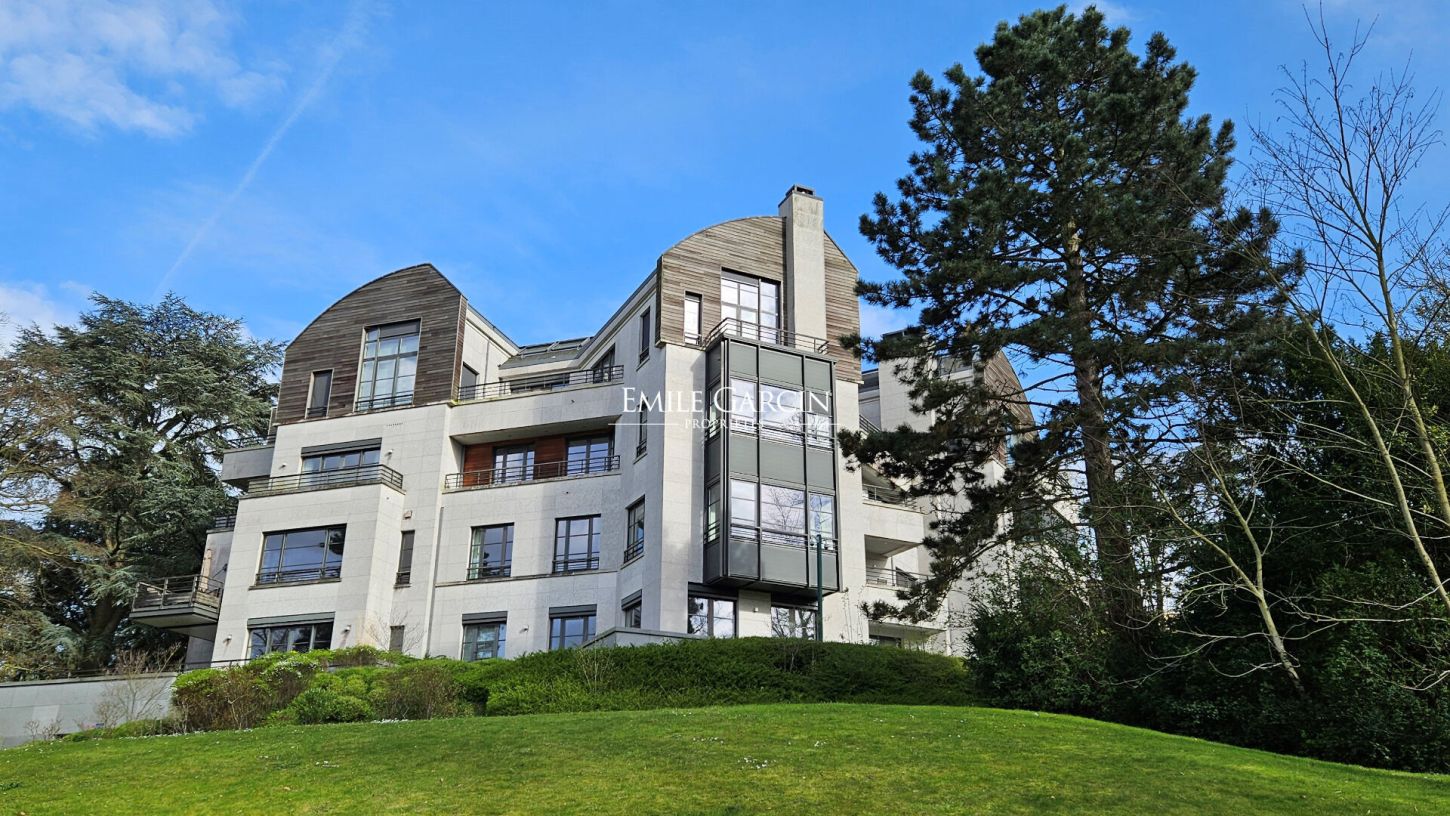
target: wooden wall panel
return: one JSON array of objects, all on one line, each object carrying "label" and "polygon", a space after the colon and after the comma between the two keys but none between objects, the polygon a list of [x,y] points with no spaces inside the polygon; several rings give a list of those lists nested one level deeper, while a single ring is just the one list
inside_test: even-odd
[{"label": "wooden wall panel", "polygon": [[841,337],[860,333],[859,299],[856,293],[858,272],[836,243],[827,235],[824,242],[825,270],[826,324],[831,344],[831,355],[836,363],[836,375],[839,379],[862,382],[860,361],[841,345]]},{"label": "wooden wall panel", "polygon": [[354,412],[363,336],[369,326],[419,319],[420,339],[413,405],[451,400],[460,364],[465,301],[459,290],[432,266],[425,264],[393,272],[356,289],[318,316],[287,348],[278,400],[277,423],[294,422],[304,418],[312,372],[331,368],[333,376],[328,416],[339,416]]}]

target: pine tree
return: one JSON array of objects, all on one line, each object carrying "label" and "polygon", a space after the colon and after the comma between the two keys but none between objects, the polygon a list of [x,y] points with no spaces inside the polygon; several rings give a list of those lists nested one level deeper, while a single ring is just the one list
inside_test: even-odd
[{"label": "pine tree", "polygon": [[[1108,29],[1095,8],[1074,16],[1061,7],[999,24],[992,41],[976,50],[981,77],[955,65],[940,86],[920,71],[912,81],[912,128],[923,143],[893,201],[881,193],[860,228],[902,278],[860,288],[871,304],[920,309],[916,323],[902,333],[877,340],[853,339],[863,354],[897,370],[909,387],[915,408],[935,417],[929,430],[894,429],[842,439],[846,451],[911,484],[919,494],[946,493],[964,484],[973,506],[959,516],[943,518],[927,543],[934,556],[933,576],[908,596],[899,613],[916,618],[936,610],[948,586],[1000,542],[1043,534],[1066,502],[1077,508],[1079,539],[1094,557],[1103,613],[1123,633],[1143,623],[1146,552],[1134,543],[1132,478],[1152,478],[1133,463],[1145,462],[1202,372],[1245,349],[1272,308],[1273,284],[1262,261],[1277,227],[1269,213],[1230,208],[1225,186],[1234,144],[1231,125],[1185,115],[1195,74],[1160,33],[1148,38],[1141,57],[1131,51],[1127,28]],[[978,370],[1002,353],[1031,371],[1025,394],[1006,394],[988,378],[948,379],[936,375],[939,360],[972,361]],[[978,473],[1005,437],[1014,440],[1004,479],[990,483]]]}]

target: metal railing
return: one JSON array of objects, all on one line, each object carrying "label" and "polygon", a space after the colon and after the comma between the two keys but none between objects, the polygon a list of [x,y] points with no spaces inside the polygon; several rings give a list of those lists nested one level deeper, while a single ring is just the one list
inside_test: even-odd
[{"label": "metal railing", "polygon": [[858,420],[859,427],[861,431],[869,433],[880,433],[882,429],[862,415]]},{"label": "metal railing", "polygon": [[207,532],[216,532],[234,530],[236,523],[236,514],[220,516],[214,517]]},{"label": "metal railing", "polygon": [[458,400],[462,402],[481,400],[515,395],[546,392],[579,386],[595,385],[618,381],[623,378],[624,368],[621,364],[616,366],[578,371],[571,371],[525,377],[484,384],[480,384],[459,389]]},{"label": "metal railing", "polygon": [[915,510],[917,506],[913,498],[899,488],[870,485],[863,484],[863,492],[866,499],[876,502],[904,506]]},{"label": "metal railing", "polygon": [[570,478],[598,475],[619,470],[620,458],[617,454],[606,457],[595,457],[539,463],[528,465],[515,465],[450,474],[445,477],[444,485],[445,489],[496,487],[544,480]]},{"label": "metal railing", "polygon": [[[735,542],[744,544],[767,545],[796,548],[814,552],[818,544],[824,552],[836,552],[838,542],[833,538],[810,536],[788,532],[761,529],[737,525],[731,525],[730,530],[730,539]],[[713,540],[710,536],[713,531],[707,531],[707,540]]]},{"label": "metal railing", "polygon": [[199,606],[214,610],[219,609],[222,591],[222,584],[202,575],[172,576],[171,577],[139,582],[132,606],[132,611],[158,610],[182,606]]},{"label": "metal railing", "polygon": [[587,557],[565,558],[556,557],[553,562],[553,574],[564,574],[597,570],[600,563],[600,558],[596,555]]},{"label": "metal railing", "polygon": [[413,403],[413,391],[385,396],[356,400],[355,407],[355,412],[365,412],[395,408],[410,407]]},{"label": "metal railing", "polygon": [[261,585],[279,583],[294,583],[340,579],[340,564],[330,564],[301,568],[285,569],[277,568],[260,570],[256,576],[256,584]]},{"label": "metal railing", "polygon": [[743,322],[735,318],[725,318],[709,333],[699,345],[709,346],[722,336],[726,336],[765,344],[806,351],[815,354],[825,354],[831,345],[829,340],[802,334],[779,328],[765,327],[750,323]]},{"label": "metal railing", "polygon": [[470,565],[466,579],[471,581],[490,578],[511,577],[511,560],[492,563]]},{"label": "metal railing", "polygon": [[900,589],[909,589],[924,580],[926,576],[890,567],[868,567],[866,569],[866,582],[871,585],[882,586]]},{"label": "metal railing", "polygon": [[257,447],[267,447],[275,444],[275,437],[271,436],[253,435],[249,435],[230,440],[227,444],[228,448],[233,450]]},{"label": "metal railing", "polygon": [[282,477],[258,478],[250,481],[245,492],[246,498],[299,492],[375,484],[384,484],[402,492],[403,486],[402,475],[389,467],[379,464],[370,464],[357,467],[300,474]]},{"label": "metal railing", "polygon": [[626,547],[624,551],[623,561],[627,563],[643,555],[645,547],[644,541],[640,540],[638,541],[631,541]]},{"label": "metal railing", "polygon": [[395,586],[408,586],[411,582],[411,569],[406,569],[397,571],[395,578]]}]

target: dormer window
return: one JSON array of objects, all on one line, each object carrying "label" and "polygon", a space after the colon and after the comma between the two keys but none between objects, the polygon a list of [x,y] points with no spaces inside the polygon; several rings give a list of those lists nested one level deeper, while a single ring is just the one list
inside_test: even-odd
[{"label": "dormer window", "polygon": [[419,343],[420,324],[417,320],[368,328],[366,333],[359,377],[358,396],[358,410],[364,411],[412,404],[413,399]]}]

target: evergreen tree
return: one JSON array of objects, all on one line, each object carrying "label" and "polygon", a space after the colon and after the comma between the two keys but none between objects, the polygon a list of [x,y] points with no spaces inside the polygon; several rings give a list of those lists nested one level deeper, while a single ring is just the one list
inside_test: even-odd
[{"label": "evergreen tree", "polygon": [[[1185,115],[1195,74],[1160,33],[1147,39],[1141,58],[1130,49],[1127,28],[1108,29],[1097,9],[1074,16],[1061,7],[999,24],[993,39],[976,51],[981,77],[953,66],[940,86],[923,72],[912,79],[913,129],[923,143],[893,201],[881,193],[860,228],[902,278],[860,287],[868,303],[920,309],[917,322],[905,332],[877,340],[849,340],[906,380],[916,409],[934,416],[928,431],[899,428],[862,436],[842,435],[845,450],[927,495],[965,485],[971,509],[942,519],[927,543],[934,556],[933,577],[909,594],[900,613],[912,618],[933,612],[950,584],[998,542],[1042,534],[1039,523],[1069,503],[1080,511],[1074,522],[1095,560],[1101,610],[1121,634],[1135,631],[1144,621],[1145,554],[1134,540],[1132,478],[1140,478],[1155,446],[1180,431],[1184,392],[1226,359],[1247,352],[1272,305],[1273,282],[1262,260],[1277,228],[1270,214],[1230,208],[1224,187],[1234,145],[1231,126]],[[972,361],[979,370],[1001,353],[1031,369],[1025,395],[1006,394],[989,377],[938,377],[940,360]],[[990,483],[978,473],[1005,437],[1013,442],[1005,478]]]}]

